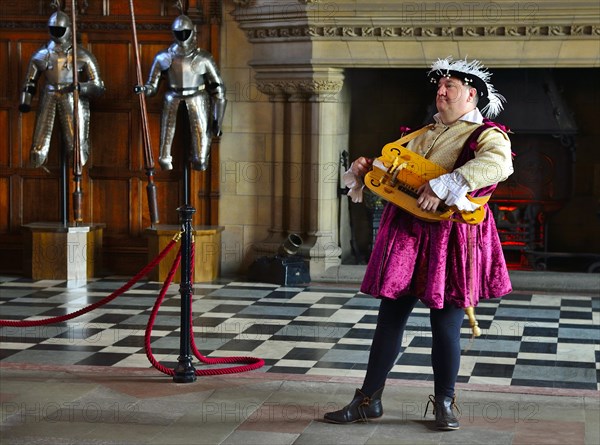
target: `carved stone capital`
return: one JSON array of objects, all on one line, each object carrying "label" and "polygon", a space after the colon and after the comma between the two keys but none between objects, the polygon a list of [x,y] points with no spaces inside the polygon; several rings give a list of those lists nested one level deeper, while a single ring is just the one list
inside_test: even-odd
[{"label": "carved stone capital", "polygon": [[344,79],[343,70],[337,69],[312,70],[294,69],[266,71],[259,69],[256,76],[257,88],[263,93],[268,95],[274,100],[279,100],[283,96],[293,101],[299,100],[322,101],[337,101],[337,94],[342,90]]}]

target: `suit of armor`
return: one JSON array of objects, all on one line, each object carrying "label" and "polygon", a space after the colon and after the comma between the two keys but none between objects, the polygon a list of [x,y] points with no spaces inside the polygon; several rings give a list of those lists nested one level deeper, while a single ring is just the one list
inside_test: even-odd
[{"label": "suit of armor", "polygon": [[177,111],[181,103],[185,103],[189,118],[192,144],[190,161],[194,169],[203,171],[208,168],[212,136],[220,136],[224,112],[226,104],[225,89],[217,67],[210,53],[197,47],[195,26],[189,17],[182,15],[175,19],[171,27],[176,41],[166,50],[159,52],[155,57],[147,83],[142,89],[147,96],[153,96],[158,92],[159,84],[163,77],[168,78],[168,89],[165,94],[161,122],[161,134],[159,164],[163,170],[172,170],[172,144],[176,128]]},{"label": "suit of armor", "polygon": [[[73,115],[74,106],[73,97],[72,33],[70,17],[59,10],[51,16],[48,22],[51,41],[34,53],[29,63],[26,80],[24,84],[19,108],[21,112],[30,112],[32,98],[36,91],[37,82],[43,74],[46,80],[40,101],[30,155],[30,162],[33,167],[41,167],[47,160],[56,113],[59,115],[64,139],[70,155],[72,155],[74,134]],[[82,166],[86,163],[89,153],[88,139],[90,110],[88,97],[103,94],[104,84],[100,77],[96,60],[92,54],[83,48],[78,47],[77,60],[78,76],[84,80],[79,85],[78,119],[81,157]]]}]

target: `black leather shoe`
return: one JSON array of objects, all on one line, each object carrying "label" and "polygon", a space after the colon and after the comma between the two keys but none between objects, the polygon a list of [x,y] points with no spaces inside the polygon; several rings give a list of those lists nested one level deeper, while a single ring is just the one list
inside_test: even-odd
[{"label": "black leather shoe", "polygon": [[383,387],[378,390],[370,397],[366,395],[357,388],[354,398],[350,403],[340,410],[324,414],[324,419],[329,422],[339,424],[345,424],[359,422],[366,422],[370,419],[380,418],[383,414],[383,410],[381,398]]},{"label": "black leather shoe", "polygon": [[453,407],[457,409],[460,412],[455,402],[455,397],[440,396],[436,398],[430,394],[425,413],[426,415],[429,403],[433,403],[433,414],[435,415],[436,429],[446,431],[455,430],[459,430],[459,422],[453,411]]}]

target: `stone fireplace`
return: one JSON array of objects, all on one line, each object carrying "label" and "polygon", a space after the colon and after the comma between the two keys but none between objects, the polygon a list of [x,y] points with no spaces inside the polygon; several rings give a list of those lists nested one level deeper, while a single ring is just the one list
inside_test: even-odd
[{"label": "stone fireplace", "polygon": [[[553,216],[564,208],[573,196],[573,177],[575,169],[578,130],[575,119],[560,85],[581,82],[583,78],[581,71],[532,68],[499,68],[494,71],[494,85],[509,101],[498,121],[510,128],[514,155],[515,174],[499,186],[492,199],[491,207],[494,212],[507,259],[513,268],[544,268],[548,258],[548,226]],[[384,144],[400,137],[400,125],[417,128],[430,121],[435,110],[432,98],[433,92],[424,82],[424,69],[380,69],[364,70],[347,70],[347,79],[352,95],[350,140],[359,147],[349,154],[351,159],[364,154],[375,158]],[[364,263],[367,259],[382,208],[382,202],[374,195],[367,195],[366,205],[349,205],[352,233],[351,244],[353,257],[345,260],[350,263]],[[585,83],[593,81],[590,77]]]},{"label": "stone fireplace", "polygon": [[[339,175],[345,151],[351,159],[361,154],[375,155],[385,143],[398,138],[400,125],[419,125],[431,112],[427,87],[419,84],[432,60],[449,55],[480,59],[495,72],[494,82],[501,93],[518,98],[520,103],[543,102],[535,113],[518,106],[498,119],[514,128],[521,168],[496,192],[494,209],[509,259],[517,267],[531,267],[537,259],[525,256],[529,250],[548,249],[547,219],[566,206],[585,208],[583,196],[592,199],[589,216],[580,216],[589,223],[575,238],[577,243],[600,252],[600,247],[590,242],[596,230],[593,226],[600,191],[600,163],[594,139],[597,129],[581,132],[581,125],[559,90],[562,82],[590,81],[600,65],[600,15],[597,0],[572,3],[553,1],[438,2],[360,1],[296,1],[226,1],[226,44],[223,71],[232,81],[245,77],[256,89],[261,99],[230,99],[231,137],[221,141],[221,160],[235,158],[268,170],[270,180],[241,187],[225,177],[220,210],[225,226],[224,271],[249,263],[253,256],[274,252],[290,232],[300,234],[304,241],[301,252],[310,262],[313,279],[331,267],[354,261],[351,241],[356,238],[350,227],[367,239],[364,222],[340,196]],[[228,245],[251,246],[242,257],[228,262]],[[588,163],[585,168],[590,185],[574,175],[581,152]],[[246,214],[243,225],[233,220],[240,205],[259,209]],[[254,141],[254,149],[239,154],[239,141]],[[591,84],[592,97],[598,98],[598,82]],[[572,240],[560,240],[557,245],[572,245]],[[582,201],[573,205],[574,192]],[[241,200],[243,193],[257,198]],[[581,98],[589,110],[595,108]]]}]

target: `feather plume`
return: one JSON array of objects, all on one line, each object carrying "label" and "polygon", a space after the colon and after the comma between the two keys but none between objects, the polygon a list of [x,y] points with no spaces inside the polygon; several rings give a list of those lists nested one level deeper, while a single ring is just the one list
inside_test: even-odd
[{"label": "feather plume", "polygon": [[462,75],[464,83],[474,84],[473,77],[475,77],[484,85],[487,91],[483,92],[484,103],[481,111],[483,115],[491,119],[497,116],[503,109],[506,102],[506,98],[497,92],[491,82],[491,74],[480,61],[476,60],[467,61],[466,58],[463,60],[455,60],[450,56],[444,59],[439,59],[433,63],[428,74],[431,78],[437,78],[451,75],[455,76],[458,74]]}]

